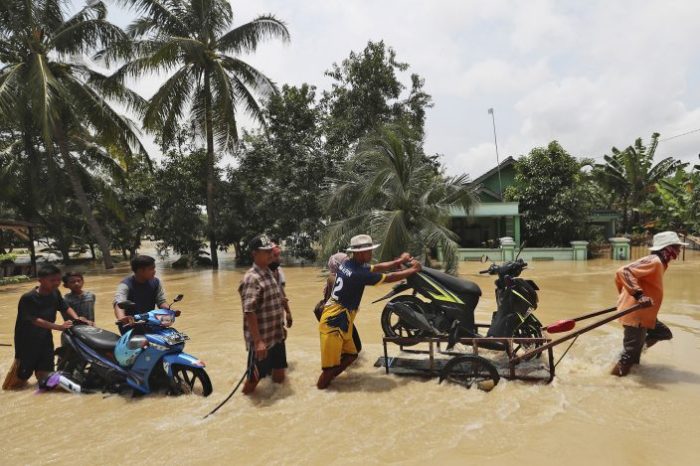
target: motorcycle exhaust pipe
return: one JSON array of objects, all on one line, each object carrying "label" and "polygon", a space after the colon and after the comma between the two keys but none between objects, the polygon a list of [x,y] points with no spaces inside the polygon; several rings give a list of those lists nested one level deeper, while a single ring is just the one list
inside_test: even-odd
[{"label": "motorcycle exhaust pipe", "polygon": [[59,388],[71,393],[77,394],[86,393],[90,393],[90,391],[83,389],[80,384],[70,379],[68,376],[61,372],[53,372],[45,379],[39,383],[39,388],[42,390],[52,390]]},{"label": "motorcycle exhaust pipe", "polygon": [[411,307],[402,303],[390,303],[386,305],[401,318],[405,322],[409,325],[415,328],[438,336],[441,332],[432,325],[422,313],[414,311]]}]

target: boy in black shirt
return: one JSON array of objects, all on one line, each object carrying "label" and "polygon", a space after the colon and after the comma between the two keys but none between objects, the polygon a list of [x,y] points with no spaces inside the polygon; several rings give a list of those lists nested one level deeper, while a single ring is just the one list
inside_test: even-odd
[{"label": "boy in black shirt", "polygon": [[16,377],[7,377],[12,379],[5,388],[19,388],[23,386],[33,373],[39,381],[48,376],[50,372],[54,370],[54,348],[52,330],[62,331],[74,325],[69,319],[60,324],[55,324],[57,312],[65,313],[69,318],[91,324],[87,319],[78,316],[76,312],[66,304],[58,289],[61,283],[61,271],[55,265],[45,265],[39,270],[38,275],[39,286],[23,295],[19,302],[14,337]]}]

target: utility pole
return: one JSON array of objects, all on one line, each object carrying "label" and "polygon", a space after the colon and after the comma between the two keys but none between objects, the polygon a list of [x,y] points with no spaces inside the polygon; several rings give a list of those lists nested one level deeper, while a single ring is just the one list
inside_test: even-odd
[{"label": "utility pole", "polygon": [[497,167],[499,182],[499,193],[501,198],[501,202],[504,202],[503,194],[501,177],[500,168],[500,163],[498,151],[496,131],[494,109],[489,107],[488,112],[492,117],[493,130],[494,134],[495,152],[496,150]]}]

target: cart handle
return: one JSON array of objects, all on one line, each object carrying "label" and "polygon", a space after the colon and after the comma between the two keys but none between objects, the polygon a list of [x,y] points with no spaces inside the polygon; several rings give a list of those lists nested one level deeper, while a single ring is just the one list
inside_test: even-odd
[{"label": "cart handle", "polygon": [[606,309],[594,312],[570,319],[560,320],[552,324],[545,326],[541,327],[541,331],[546,331],[549,333],[557,333],[569,331],[573,329],[576,322],[601,315],[611,312],[615,311],[618,307],[611,307]]},{"label": "cart handle", "polygon": [[569,340],[612,321],[637,310],[646,307],[651,306],[651,303],[637,303],[637,304],[597,322],[591,324],[577,331],[563,337],[531,350],[517,357],[510,359],[509,363],[512,365],[516,364],[521,361],[529,358],[559,344]]}]

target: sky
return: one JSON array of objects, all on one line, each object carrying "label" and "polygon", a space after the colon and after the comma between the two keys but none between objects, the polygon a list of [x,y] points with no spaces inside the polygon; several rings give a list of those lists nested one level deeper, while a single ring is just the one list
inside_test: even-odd
[{"label": "sky", "polygon": [[[361,51],[369,41],[383,40],[396,51],[398,60],[411,65],[402,80],[408,85],[411,72],[425,77],[425,91],[432,95],[434,107],[427,111],[425,150],[442,155],[448,175],[467,173],[474,179],[496,165],[494,131],[488,109],[493,107],[500,160],[508,156],[517,157],[557,139],[572,156],[601,158],[614,146],[623,149],[640,136],[647,142],[654,131],[662,133],[656,160],[670,156],[693,163],[700,163],[700,42],[696,37],[700,24],[700,2],[692,0],[635,1],[473,0],[237,0],[232,2],[235,27],[269,12],[286,23],[292,37],[289,43],[270,41],[260,45],[257,52],[245,59],[280,85],[310,83],[321,91],[331,85],[324,72],[353,51]],[[153,76],[134,82],[132,88],[148,98],[164,80]],[[109,0],[110,19],[123,27],[135,16]],[[149,143],[149,150],[157,157],[155,144]]]}]

